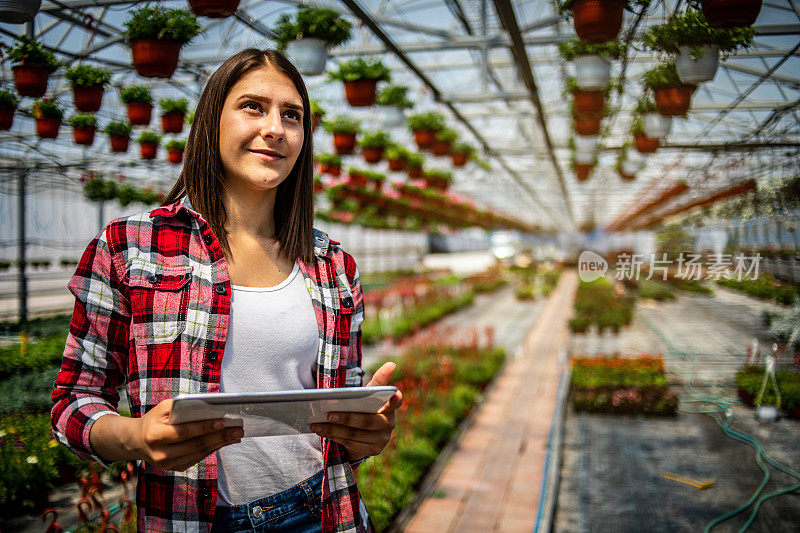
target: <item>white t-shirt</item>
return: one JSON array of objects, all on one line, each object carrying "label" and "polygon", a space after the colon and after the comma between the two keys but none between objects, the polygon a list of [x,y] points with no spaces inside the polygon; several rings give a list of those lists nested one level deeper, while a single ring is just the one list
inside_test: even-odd
[{"label": "white t-shirt", "polygon": [[[296,261],[294,267],[286,280],[274,287],[247,287],[232,285],[230,323],[221,368],[221,392],[252,392],[315,388],[314,369],[316,364],[319,338],[318,326],[309,293]],[[240,505],[281,492],[312,476],[322,468],[322,457],[319,437],[315,434],[245,438],[241,443],[227,446],[218,451],[218,502],[222,505]]]}]

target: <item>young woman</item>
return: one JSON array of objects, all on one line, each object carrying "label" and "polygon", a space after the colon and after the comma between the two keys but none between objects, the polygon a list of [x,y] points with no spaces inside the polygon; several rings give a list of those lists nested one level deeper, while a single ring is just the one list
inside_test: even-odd
[{"label": "young woman", "polygon": [[[62,365],[53,394],[53,424],[55,436],[82,458],[108,463],[121,460],[139,460],[137,494],[139,531],[369,531],[373,528],[356,486],[354,471],[358,463],[381,452],[390,439],[402,395],[398,392],[377,415],[339,413],[314,429],[316,434],[242,439],[240,428],[224,428],[221,419],[170,426],[171,397],[179,393],[257,391],[362,386],[360,325],[363,320],[363,299],[356,262],[323,233],[313,229],[312,144],[308,95],[300,74],[280,53],[249,49],[232,56],[212,75],[199,100],[187,147],[183,171],[162,207],[110,222],[89,245],[69,286],[77,299]],[[117,407],[120,387],[126,386],[131,417],[118,416]],[[387,362],[368,384],[386,385],[395,366]]]}]

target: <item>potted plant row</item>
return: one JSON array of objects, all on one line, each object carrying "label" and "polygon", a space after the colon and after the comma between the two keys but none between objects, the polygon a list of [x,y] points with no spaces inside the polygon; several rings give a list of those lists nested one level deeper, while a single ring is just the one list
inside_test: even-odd
[{"label": "potted plant row", "polygon": [[147,87],[137,86],[124,87],[120,92],[120,100],[126,105],[128,121],[133,125],[149,125],[152,117],[153,99]]},{"label": "potted plant row", "polygon": [[87,113],[92,113],[96,112],[100,109],[105,88],[110,83],[111,77],[111,72],[107,70],[87,65],[77,65],[66,70],[66,76],[73,90],[73,101],[75,108],[79,111]]},{"label": "potted plant row", "polygon": [[364,107],[373,105],[376,99],[377,83],[381,81],[390,82],[390,70],[378,59],[369,61],[360,57],[351,60],[340,63],[336,71],[329,73],[329,79],[343,82],[347,101],[352,107]]},{"label": "potted plant row", "polygon": [[50,98],[35,101],[32,108],[32,114],[35,120],[37,135],[42,138],[57,138],[64,113],[63,109],[55,99]]},{"label": "potted plant row", "polygon": [[284,14],[279,17],[273,31],[279,52],[285,53],[292,62],[303,75],[318,75],[324,72],[328,56],[328,49],[346,43],[350,38],[352,25],[335,11],[323,8],[317,8],[306,5],[300,5],[294,17],[288,14]]},{"label": "potted plant row", "polygon": [[656,107],[659,113],[665,116],[685,116],[691,105],[691,97],[697,85],[684,83],[678,76],[675,61],[666,61],[658,65],[644,74],[643,80],[645,87],[653,91]]},{"label": "potted plant row", "polygon": [[388,133],[383,131],[365,132],[358,144],[361,148],[363,158],[368,163],[375,164],[381,161],[385,150],[391,145],[392,141]]},{"label": "potted plant row", "polygon": [[388,85],[381,90],[376,99],[376,104],[380,107],[382,124],[385,128],[400,127],[405,123],[405,109],[409,109],[413,107],[413,103],[408,97],[409,88],[401,85]]},{"label": "potted plant row", "polygon": [[577,87],[582,90],[591,91],[604,90],[609,86],[610,78],[611,60],[619,59],[624,51],[624,46],[617,40],[605,44],[597,45],[588,44],[578,40],[571,40],[559,44],[559,51],[564,59],[573,63],[576,72],[575,77]]},{"label": "potted plant row", "polygon": [[169,133],[179,134],[182,132],[186,114],[188,110],[188,102],[186,98],[172,99],[167,98],[158,100],[161,111],[162,132]]},{"label": "potted plant row", "polygon": [[327,133],[332,134],[334,149],[338,155],[348,155],[353,153],[356,143],[356,137],[360,131],[360,124],[357,120],[345,115],[340,115],[329,121],[323,121],[323,128]]},{"label": "potted plant row", "polygon": [[46,93],[48,79],[52,72],[58,69],[61,65],[53,53],[46,49],[39,43],[24,35],[16,37],[16,44],[8,50],[6,56],[11,60],[15,86],[19,95],[36,98],[40,98]]},{"label": "potted plant row", "polygon": [[189,42],[201,32],[201,27],[194,13],[184,9],[169,9],[159,4],[147,4],[133,11],[130,17],[124,24],[125,28],[124,33],[131,49],[133,66],[140,76],[154,78],[170,78],[177,68],[181,46]]},{"label": "potted plant row", "polygon": [[14,116],[19,104],[19,98],[13,92],[5,90],[0,90],[0,130],[10,130],[13,124]]},{"label": "potted plant row", "polygon": [[436,140],[436,133],[445,128],[445,120],[444,116],[437,112],[432,111],[417,114],[409,116],[407,120],[407,126],[409,130],[413,134],[415,142],[420,150],[424,150],[430,148]]}]

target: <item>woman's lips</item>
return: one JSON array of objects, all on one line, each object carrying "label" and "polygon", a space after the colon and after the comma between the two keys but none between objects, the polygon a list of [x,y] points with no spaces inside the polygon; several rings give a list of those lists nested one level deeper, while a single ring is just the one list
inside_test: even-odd
[{"label": "woman's lips", "polygon": [[281,156],[269,154],[263,152],[255,151],[250,151],[260,158],[266,161],[274,161],[285,158],[283,157],[285,156]]}]

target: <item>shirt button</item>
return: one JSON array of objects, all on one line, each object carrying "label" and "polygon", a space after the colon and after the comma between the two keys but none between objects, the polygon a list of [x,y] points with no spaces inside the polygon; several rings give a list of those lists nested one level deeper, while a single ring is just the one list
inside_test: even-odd
[{"label": "shirt button", "polygon": [[209,361],[214,362],[216,362],[218,358],[217,354],[212,352],[208,357]]},{"label": "shirt button", "polygon": [[155,283],[159,280],[158,279],[156,275],[152,273],[148,273],[147,276],[147,280],[151,283]]},{"label": "shirt button", "polygon": [[208,498],[211,496],[211,492],[209,488],[208,489],[207,487],[202,489],[201,494],[204,498]]},{"label": "shirt button", "polygon": [[218,294],[226,294],[226,289],[224,285],[216,285],[215,290]]},{"label": "shirt button", "polygon": [[353,304],[352,299],[349,297],[348,297],[342,300],[342,306],[346,308],[351,308]]},{"label": "shirt button", "polygon": [[256,519],[260,518],[263,514],[263,508],[259,506],[255,506],[252,510],[252,516]]},{"label": "shirt button", "polygon": [[205,244],[210,246],[212,244],[213,240],[212,236],[208,234],[203,237],[203,240]]}]

